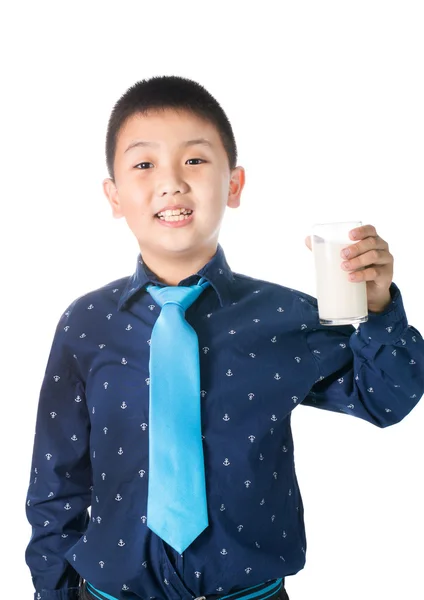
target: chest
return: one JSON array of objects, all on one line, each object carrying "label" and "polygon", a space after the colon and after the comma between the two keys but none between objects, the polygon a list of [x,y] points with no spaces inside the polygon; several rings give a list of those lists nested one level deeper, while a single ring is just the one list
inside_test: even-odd
[{"label": "chest", "polygon": [[[312,386],[316,375],[313,359],[301,333],[301,326],[282,310],[248,309],[232,306],[228,311],[191,311],[185,316],[198,335],[202,416],[207,421],[214,414],[225,420],[234,414],[241,423],[255,414],[268,420],[276,415],[281,419],[300,403]],[[148,424],[149,389],[150,379],[149,367],[151,331],[158,316],[150,309],[140,314],[115,314],[114,326],[96,328],[95,342],[86,356],[86,397],[93,423],[101,415],[103,421],[123,420],[129,423],[136,418],[140,426]]]}]

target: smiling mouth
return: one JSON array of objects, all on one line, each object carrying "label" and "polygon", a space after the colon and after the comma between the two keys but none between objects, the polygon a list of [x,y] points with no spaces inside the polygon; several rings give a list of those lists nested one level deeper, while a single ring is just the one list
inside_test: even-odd
[{"label": "smiling mouth", "polygon": [[173,210],[169,209],[169,210],[162,211],[156,214],[155,217],[163,221],[172,222],[187,220],[193,213],[193,211],[189,209],[177,209]]}]

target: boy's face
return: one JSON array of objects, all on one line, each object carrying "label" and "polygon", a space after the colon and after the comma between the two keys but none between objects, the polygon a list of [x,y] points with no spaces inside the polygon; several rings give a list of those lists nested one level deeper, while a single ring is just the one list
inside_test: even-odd
[{"label": "boy's face", "polygon": [[[114,163],[115,173],[115,184],[108,178],[103,183],[104,191],[110,203],[115,218],[124,217],[137,239],[142,253],[146,256],[194,255],[205,252],[212,256],[216,248],[219,231],[226,206],[239,207],[241,191],[244,185],[244,169],[240,167],[230,170],[227,156],[218,132],[212,124],[188,112],[169,110],[151,112],[147,115],[138,114],[131,117],[122,128],[118,136]],[[188,219],[165,221],[156,215],[165,209],[171,210],[177,207],[194,211]],[[206,140],[207,143],[193,143],[193,140]]]}]

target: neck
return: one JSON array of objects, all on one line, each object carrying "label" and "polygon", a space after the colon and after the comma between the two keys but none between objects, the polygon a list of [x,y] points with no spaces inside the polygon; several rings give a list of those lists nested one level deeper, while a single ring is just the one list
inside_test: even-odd
[{"label": "neck", "polygon": [[154,272],[160,282],[170,286],[176,286],[183,280],[199,271],[216,253],[217,247],[197,251],[195,255],[191,255],[177,254],[173,256],[172,254],[166,255],[151,254],[145,251],[141,251],[143,260],[150,270]]}]

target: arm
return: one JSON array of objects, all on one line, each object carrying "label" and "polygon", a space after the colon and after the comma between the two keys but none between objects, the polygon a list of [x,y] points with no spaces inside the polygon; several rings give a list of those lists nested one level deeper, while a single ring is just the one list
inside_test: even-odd
[{"label": "arm", "polygon": [[78,595],[79,576],[63,556],[77,541],[84,532],[89,520],[88,509],[91,499],[91,468],[89,452],[89,442],[90,422],[85,399],[84,385],[76,358],[70,346],[73,330],[71,321],[75,300],[60,319],[56,329],[41,389],[39,400],[29,488],[26,505],[27,517],[32,528],[32,535],[26,551],[26,562],[30,569],[35,589],[35,600],[76,600]]},{"label": "arm", "polygon": [[318,378],[302,404],[337,412],[342,412],[365,420],[379,427],[383,428],[401,421],[416,405],[424,393],[424,340],[416,329],[408,325],[400,291],[393,282],[390,289],[392,299],[386,310],[377,314],[369,313],[368,321],[360,325],[357,330],[352,326],[332,327],[319,325],[316,299],[304,295],[306,301],[302,303],[305,322],[309,326],[305,332],[308,346],[316,362]]}]

